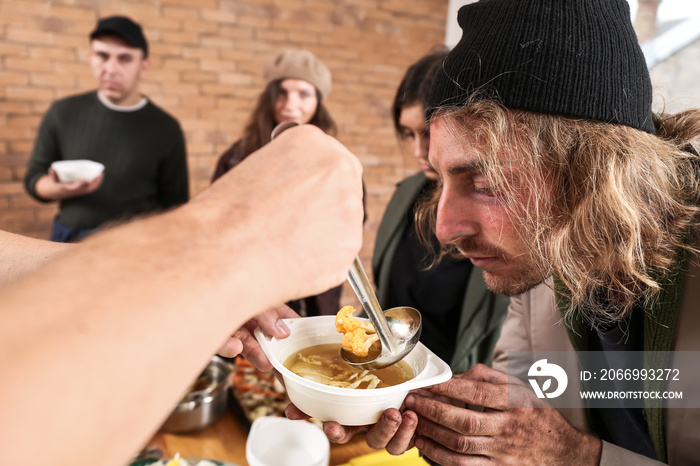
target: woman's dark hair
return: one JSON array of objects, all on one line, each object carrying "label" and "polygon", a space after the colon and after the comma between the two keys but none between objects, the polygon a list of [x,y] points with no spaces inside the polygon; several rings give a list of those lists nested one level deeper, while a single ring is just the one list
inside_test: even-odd
[{"label": "woman's dark hair", "polygon": [[[241,141],[243,158],[261,148],[271,140],[271,133],[276,124],[274,117],[274,106],[282,91],[281,85],[282,79],[269,83],[265,90],[261,94],[248,122],[244,130],[243,136]],[[316,93],[318,104],[315,114],[309,123],[318,127],[328,134],[335,136],[337,129],[336,124],[323,104],[321,93],[316,88]]]},{"label": "woman's dark hair", "polygon": [[425,55],[408,68],[397,90],[393,103],[393,121],[397,134],[401,135],[400,122],[401,111],[404,106],[416,103],[420,103],[425,107],[435,75],[450,50],[443,46]]}]

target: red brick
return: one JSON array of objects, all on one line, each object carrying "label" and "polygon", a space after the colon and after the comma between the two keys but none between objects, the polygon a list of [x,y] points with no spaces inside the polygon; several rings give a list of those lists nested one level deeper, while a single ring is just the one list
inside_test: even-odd
[{"label": "red brick", "polygon": [[[50,209],[43,209],[36,211],[35,211],[33,219],[37,220],[52,221],[56,215],[56,208]],[[22,219],[17,219],[20,220],[24,220]]]},{"label": "red brick", "polygon": [[15,154],[29,154],[33,147],[33,143],[34,139],[32,137],[31,139],[11,141],[9,143],[9,152]]},{"label": "red brick", "polygon": [[49,61],[32,59],[28,58],[6,57],[5,60],[5,66],[7,70],[26,71],[51,71],[53,67]]},{"label": "red brick", "polygon": [[37,201],[29,196],[30,195],[26,194],[20,195],[13,195],[9,197],[9,203],[12,208],[28,209],[29,208],[36,208],[37,204]]},{"label": "red brick", "polygon": [[10,27],[6,32],[5,36],[7,40],[11,42],[24,43],[36,45],[50,45],[54,43],[54,34],[55,33],[37,30],[29,30],[21,28]]},{"label": "red brick", "polygon": [[74,87],[77,83],[76,76],[53,73],[36,73],[31,73],[30,78],[31,85],[42,87],[56,86],[67,87]]},{"label": "red brick", "polygon": [[53,45],[60,47],[71,47],[77,50],[89,50],[89,41],[88,34],[94,25],[91,25],[78,32],[70,34],[55,34]]},{"label": "red brick", "polygon": [[1,167],[0,165],[0,182],[5,182],[12,181],[13,170],[8,167]]},{"label": "red brick", "polygon": [[275,42],[284,42],[289,41],[289,34],[287,31],[283,31],[263,29],[257,29],[253,32],[256,39]]},{"label": "red brick", "polygon": [[[78,53],[74,48],[56,47],[31,47],[29,51],[30,58],[34,60],[47,59],[51,59],[67,61],[77,61]],[[87,59],[87,50],[84,55]]]},{"label": "red brick", "polygon": [[95,12],[91,9],[74,6],[60,5],[52,4],[50,12],[51,16],[56,18],[87,21],[95,22]]},{"label": "red brick", "polygon": [[91,73],[89,65],[86,63],[57,62],[56,62],[55,61],[53,71],[57,73],[66,74],[79,75],[81,78],[92,77],[93,81],[95,80]]},{"label": "red brick", "polygon": [[22,44],[10,43],[2,41],[0,44],[0,56],[13,56],[24,57],[28,56],[30,48],[26,44]]},{"label": "red brick", "polygon": [[250,74],[242,73],[218,73],[220,84],[241,85],[252,85],[252,78]]},{"label": "red brick", "polygon": [[238,16],[235,12],[210,9],[201,9],[200,12],[202,19],[218,23],[229,23],[234,25],[238,23]]},{"label": "red brick", "polygon": [[218,0],[168,0],[169,4],[177,6],[188,6],[200,8],[216,8],[218,4]]},{"label": "red brick", "polygon": [[200,18],[199,9],[197,8],[190,8],[175,6],[167,5],[163,5],[162,10],[164,18],[173,18],[183,20],[187,20],[195,18]]},{"label": "red brick", "polygon": [[31,129],[36,129],[39,125],[41,118],[40,116],[16,115],[12,115],[7,118],[6,125],[10,127],[27,127]]},{"label": "red brick", "polygon": [[183,32],[163,32],[162,37],[162,42],[170,42],[174,44],[195,44],[199,43],[199,37],[197,33]]},{"label": "red brick", "polygon": [[202,72],[196,71],[198,72],[182,72],[181,77],[182,81],[186,83],[214,82],[218,82],[218,76],[214,73]]},{"label": "red brick", "polygon": [[6,86],[6,96],[11,99],[45,101],[49,101],[54,99],[54,91],[49,88],[38,88],[31,86]]},{"label": "red brick", "polygon": [[226,71],[232,71],[236,69],[236,63],[231,60],[220,59],[218,60],[200,60],[199,65],[201,70],[206,71],[213,71],[217,72]]},{"label": "red brick", "polygon": [[23,184],[19,182],[5,182],[0,184],[0,195],[10,194],[10,195],[23,193],[25,192]]},{"label": "red brick", "polygon": [[182,57],[187,58],[192,58],[201,59],[201,63],[206,60],[215,61],[219,59],[219,51],[217,50],[204,49],[200,47],[189,47],[185,46],[181,47],[181,51]]},{"label": "red brick", "polygon": [[9,84],[29,84],[29,79],[27,72],[10,72],[0,71],[0,85]]},{"label": "red brick", "polygon": [[197,60],[187,59],[179,59],[167,58],[163,60],[163,64],[159,67],[167,71],[186,70],[199,70],[199,65]]},{"label": "red brick", "polygon": [[[224,26],[222,25],[219,30],[218,36],[222,38],[227,40],[234,39],[238,41],[252,39],[254,36],[254,32],[255,28],[241,26],[243,25],[232,27]],[[242,44],[238,42],[232,42],[232,46],[233,45],[237,46],[233,48],[242,48],[246,49],[254,44],[246,42],[245,47],[241,47]],[[212,39],[207,37],[203,39]]]},{"label": "red brick", "polygon": [[222,84],[202,84],[201,89],[204,95],[216,95],[231,96],[236,94],[237,90],[234,86]]},{"label": "red brick", "polygon": [[48,16],[51,8],[50,2],[42,1],[14,0],[4,0],[2,7],[3,18],[7,18],[5,15],[12,13],[19,13],[24,15],[25,18],[28,15],[35,15]]},{"label": "red brick", "polygon": [[237,43],[232,39],[219,36],[203,36],[200,42],[200,45],[207,48],[217,48],[226,49],[234,47]]},{"label": "red brick", "polygon": [[172,93],[176,95],[182,96],[189,95],[199,95],[200,91],[200,86],[195,84],[176,83],[178,84],[170,84],[167,89],[168,93]]}]

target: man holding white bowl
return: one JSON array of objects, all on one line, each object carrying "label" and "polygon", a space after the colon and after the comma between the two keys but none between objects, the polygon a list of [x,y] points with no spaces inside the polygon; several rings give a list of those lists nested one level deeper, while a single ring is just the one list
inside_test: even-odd
[{"label": "man holding white bowl", "polygon": [[139,92],[139,83],[149,67],[148,44],[140,26],[127,17],[112,16],[99,20],[90,37],[90,65],[98,83],[97,90],[61,99],[53,103],[43,118],[37,136],[25,179],[26,192],[41,202],[59,201],[60,211],[53,224],[51,239],[58,242],[73,242],[81,239],[103,224],[169,208],[187,202],[189,197],[188,176],[184,135],[177,120],[156,106]]}]

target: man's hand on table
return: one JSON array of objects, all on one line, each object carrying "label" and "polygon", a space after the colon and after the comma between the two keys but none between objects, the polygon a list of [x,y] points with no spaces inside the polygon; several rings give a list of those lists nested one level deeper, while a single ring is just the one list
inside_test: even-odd
[{"label": "man's hand on table", "polygon": [[239,354],[254,365],[259,370],[264,372],[272,369],[272,365],[265,354],[254,336],[254,331],[258,326],[266,333],[278,339],[286,338],[290,333],[289,328],[280,320],[287,318],[296,318],[301,317],[289,307],[285,305],[280,305],[256,316],[234,332],[219,350],[218,354],[222,356],[232,358]]}]

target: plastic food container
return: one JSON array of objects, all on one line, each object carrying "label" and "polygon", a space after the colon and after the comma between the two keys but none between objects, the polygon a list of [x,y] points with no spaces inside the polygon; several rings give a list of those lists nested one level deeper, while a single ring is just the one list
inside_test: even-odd
[{"label": "plastic food container", "polygon": [[351,389],[328,386],[302,377],[292,372],[284,366],[284,361],[293,354],[306,347],[323,344],[341,343],[342,334],[338,333],[335,326],[335,316],[318,316],[283,320],[292,331],[289,337],[279,340],[267,335],[258,328],[255,335],[263,350],[276,370],[282,375],[289,398],[298,408],[307,414],[322,421],[334,421],[347,426],[375,424],[383,411],[389,408],[399,408],[410,390],[440,383],[448,380],[453,375],[449,366],[420,342],[416,346],[404,359],[415,375],[411,380],[390,387],[371,389]]}]

